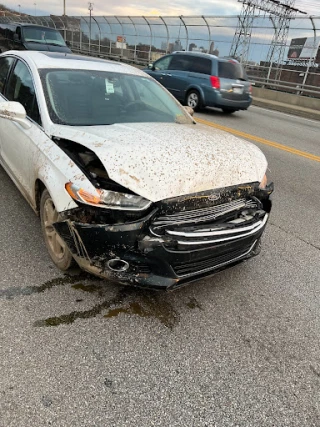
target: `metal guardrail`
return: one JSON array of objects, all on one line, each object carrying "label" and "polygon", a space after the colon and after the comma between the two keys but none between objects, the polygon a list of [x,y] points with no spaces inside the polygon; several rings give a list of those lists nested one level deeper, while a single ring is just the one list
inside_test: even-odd
[{"label": "metal guardrail", "polygon": [[[271,69],[271,77],[268,78],[269,67],[260,66],[258,67],[247,66],[246,71],[249,78],[255,86],[291,93],[298,95],[320,98],[320,69],[315,68],[316,71],[312,71],[308,70],[308,75],[306,76],[307,70],[302,67],[298,67],[301,69],[296,70],[292,69],[295,67],[288,68],[284,66],[281,70],[280,79],[276,79],[272,78],[273,70],[276,72],[277,68]],[[318,82],[318,85],[307,83]]]},{"label": "metal guardrail", "polygon": [[279,90],[284,92],[297,94],[298,95],[302,95],[316,97],[315,95],[320,98],[320,89],[316,87],[307,85],[302,86],[296,85],[286,82],[279,82],[279,80],[275,80],[271,79],[267,80],[261,79],[257,79],[254,81],[250,80],[258,87],[263,87],[267,89]]},{"label": "metal guardrail", "polygon": [[[0,17],[0,22],[28,22],[58,29],[76,52],[108,59],[119,60],[142,67],[164,55],[175,50],[198,50],[222,56],[229,56],[230,50],[238,21],[238,16],[172,16],[168,17],[154,16],[147,17],[95,16],[60,16],[50,16],[38,17],[17,15],[9,17]],[[320,83],[320,68],[314,67],[311,61],[303,66],[298,63],[282,64],[280,79],[275,81],[274,77],[279,66],[275,64],[264,64],[270,45],[275,30],[268,16],[255,16],[253,20],[252,34],[250,40],[249,61],[245,66],[250,79],[256,84],[306,96],[320,97],[319,91]],[[308,17],[296,18],[291,21],[286,49],[288,54],[291,39],[302,37],[307,37],[314,41],[314,49],[320,38],[320,17]]]}]

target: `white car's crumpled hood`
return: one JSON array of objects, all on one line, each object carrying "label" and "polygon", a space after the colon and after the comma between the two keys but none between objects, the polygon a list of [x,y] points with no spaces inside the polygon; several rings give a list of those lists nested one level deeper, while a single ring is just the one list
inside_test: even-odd
[{"label": "white car's crumpled hood", "polygon": [[199,124],[183,125],[167,123],[129,123],[104,126],[97,126],[75,127],[59,125],[53,125],[49,133],[54,136],[74,141],[88,148],[97,154],[111,179],[134,192],[154,202],[168,198],[245,183],[261,181],[267,168],[267,160],[259,148],[250,143],[218,130],[213,130]]}]

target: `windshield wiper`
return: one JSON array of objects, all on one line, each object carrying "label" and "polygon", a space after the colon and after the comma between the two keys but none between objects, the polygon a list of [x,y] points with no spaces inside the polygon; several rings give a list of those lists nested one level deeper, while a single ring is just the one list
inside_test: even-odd
[{"label": "windshield wiper", "polygon": [[46,44],[45,40],[44,42],[35,40],[29,40],[25,42],[29,43],[33,43],[42,44]]},{"label": "windshield wiper", "polygon": [[46,40],[46,44],[54,46],[65,47],[66,47],[66,45],[62,45],[57,43],[47,42]]},{"label": "windshield wiper", "polygon": [[[69,124],[71,123],[63,123],[64,125],[71,126],[85,127],[102,126],[109,126],[116,124],[114,123],[104,123],[86,124],[80,123],[80,124],[75,123]],[[62,124],[61,122],[60,124]]]},{"label": "windshield wiper", "polygon": [[31,43],[32,43],[48,45],[64,47],[66,47],[66,45],[62,45],[57,43],[52,42],[48,42],[47,40],[40,41],[36,40],[30,40],[26,42]]},{"label": "windshield wiper", "polygon": [[101,124],[95,124],[81,125],[82,126],[89,126],[87,127],[94,126],[110,126],[116,124],[114,123],[105,123]]}]

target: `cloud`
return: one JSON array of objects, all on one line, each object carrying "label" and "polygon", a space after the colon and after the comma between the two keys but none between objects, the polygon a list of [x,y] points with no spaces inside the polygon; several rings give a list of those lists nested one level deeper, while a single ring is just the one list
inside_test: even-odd
[{"label": "cloud", "polygon": [[[225,16],[236,15],[241,12],[242,4],[235,0],[206,0],[199,2],[188,0],[164,0],[157,2],[155,8],[155,2],[150,2],[150,0],[118,0],[115,2],[106,2],[103,0],[93,0],[93,16],[101,15],[110,16],[114,15],[119,16],[181,16],[199,16],[203,15],[210,16]],[[52,0],[48,1],[40,0],[24,0],[20,4],[20,11],[24,13],[41,15],[63,15],[63,0]],[[89,12],[86,0],[81,3],[77,0],[65,0],[67,16],[88,16]],[[320,0],[297,0],[295,6],[305,11],[309,14],[320,16]],[[15,0],[7,0],[6,6],[18,11],[18,2]]]},{"label": "cloud", "polygon": [[[175,16],[186,15],[192,16],[199,15],[233,15],[238,13],[241,9],[241,4],[234,0],[217,0],[205,1],[197,4],[193,1],[189,0],[174,0],[176,1],[163,0],[156,5],[148,0],[139,0],[136,2],[131,2],[127,0],[119,0],[115,2],[106,3],[102,0],[95,0],[93,8],[93,15],[100,15],[136,16],[147,15]],[[49,2],[45,2],[41,0],[24,0],[21,4],[20,11],[24,13],[42,15],[63,15],[63,0],[53,0]],[[87,6],[79,5],[79,0],[65,0],[66,4],[66,13],[70,16],[87,16],[89,13]],[[15,10],[19,9],[16,1],[11,0],[6,2],[6,6]]]}]

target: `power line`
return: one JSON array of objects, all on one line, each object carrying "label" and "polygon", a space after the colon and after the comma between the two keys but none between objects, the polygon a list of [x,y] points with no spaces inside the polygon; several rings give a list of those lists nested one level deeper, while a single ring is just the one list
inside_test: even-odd
[{"label": "power line", "polygon": [[320,16],[320,1],[313,0],[315,1],[309,0],[311,1],[305,0],[298,0],[297,3],[299,7],[303,8],[309,15],[313,15]]}]

